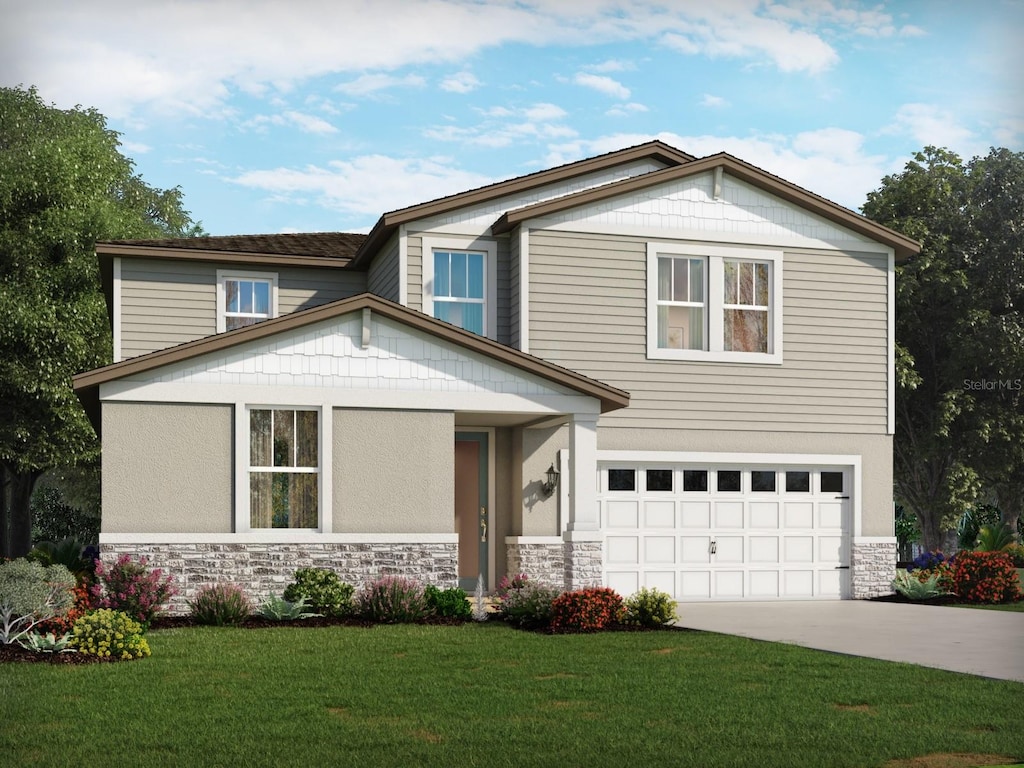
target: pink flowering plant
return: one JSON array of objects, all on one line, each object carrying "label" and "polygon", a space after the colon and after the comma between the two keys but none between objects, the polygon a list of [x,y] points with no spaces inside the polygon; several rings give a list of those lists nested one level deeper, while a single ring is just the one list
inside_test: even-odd
[{"label": "pink flowering plant", "polygon": [[172,577],[163,573],[162,569],[148,569],[148,559],[143,557],[134,562],[128,554],[122,554],[113,565],[108,566],[98,560],[95,567],[96,583],[92,588],[98,607],[122,612],[142,624],[144,631],[153,620],[162,613],[171,597],[179,593]]}]

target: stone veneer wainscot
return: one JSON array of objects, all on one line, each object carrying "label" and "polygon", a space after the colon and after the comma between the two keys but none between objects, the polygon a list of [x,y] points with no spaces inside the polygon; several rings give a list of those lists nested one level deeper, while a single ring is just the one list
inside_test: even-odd
[{"label": "stone veneer wainscot", "polygon": [[851,547],[852,599],[865,599],[890,594],[894,591],[892,585],[896,573],[897,555],[897,544],[895,540],[880,542],[854,542]]}]

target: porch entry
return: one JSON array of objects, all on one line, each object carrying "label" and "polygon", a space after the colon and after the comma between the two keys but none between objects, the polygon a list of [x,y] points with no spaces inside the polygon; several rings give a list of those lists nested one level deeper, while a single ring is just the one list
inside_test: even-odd
[{"label": "porch entry", "polygon": [[484,581],[484,589],[487,590],[489,521],[488,514],[488,433],[458,432],[455,441],[455,530],[458,535],[458,564],[459,586],[471,594],[476,590],[478,577],[482,574]]}]

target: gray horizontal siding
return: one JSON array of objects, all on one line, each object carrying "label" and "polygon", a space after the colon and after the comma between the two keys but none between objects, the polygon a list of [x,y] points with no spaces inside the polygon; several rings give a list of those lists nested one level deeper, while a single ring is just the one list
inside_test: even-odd
[{"label": "gray horizontal siding", "polygon": [[[229,268],[234,272],[245,272],[234,265],[123,258],[121,272],[121,357],[125,359],[216,334],[216,275],[218,268]],[[278,311],[281,315],[309,308],[366,291],[366,274],[333,269],[285,268],[278,270]],[[274,271],[261,267],[252,271],[265,273]]]},{"label": "gray horizontal siding", "polygon": [[407,273],[408,307],[418,311],[422,311],[422,286],[423,282],[422,259],[422,237],[418,235],[410,235],[407,239]]},{"label": "gray horizontal siding", "polygon": [[399,238],[396,233],[391,239],[379,255],[374,258],[370,264],[366,278],[367,291],[396,303],[400,301],[400,269]]},{"label": "gray horizontal siding", "polygon": [[509,324],[509,333],[508,344],[517,349],[521,349],[520,316],[520,303],[519,299],[520,289],[520,246],[519,229],[513,231],[509,241],[509,302],[508,306]]},{"label": "gray horizontal siding", "polygon": [[601,418],[602,427],[732,430],[831,431],[884,434],[887,426],[886,259],[883,255],[785,251],[783,267],[783,362],[782,366],[651,360],[646,358],[646,239],[532,230],[530,234],[529,291],[531,353],[631,392],[631,406]]}]

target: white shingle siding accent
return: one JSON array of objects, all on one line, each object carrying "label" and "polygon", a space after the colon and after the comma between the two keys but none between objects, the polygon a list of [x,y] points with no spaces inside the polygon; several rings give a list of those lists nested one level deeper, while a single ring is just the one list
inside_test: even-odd
[{"label": "white shingle siding accent", "polygon": [[354,313],[280,338],[245,345],[232,353],[201,358],[193,364],[171,369],[145,381],[167,383],[273,386],[297,386],[336,389],[383,389],[397,391],[418,391],[513,394],[530,397],[569,394],[569,390],[520,373],[512,366],[463,349],[440,343],[427,334],[407,329],[378,315],[373,315],[370,345],[365,349],[361,347],[362,317]]},{"label": "white shingle siding accent", "polygon": [[542,219],[546,225],[573,224],[665,230],[701,230],[709,233],[754,235],[773,237],[797,237],[826,242],[871,242],[870,240],[725,174],[720,199],[713,198],[713,173],[709,173],[664,183],[634,193],[571,209]]}]

